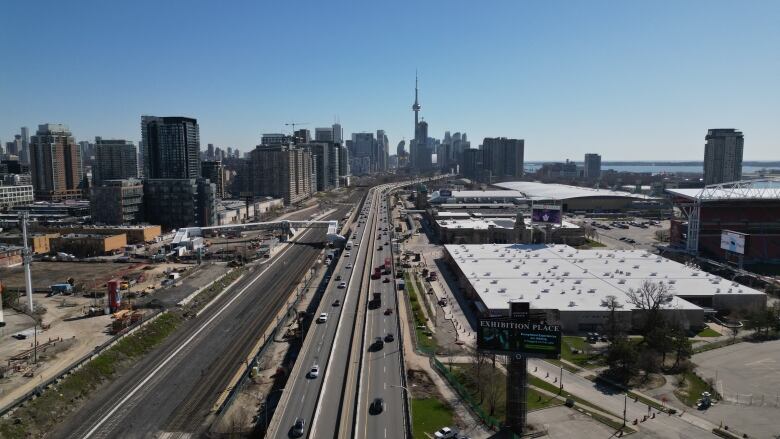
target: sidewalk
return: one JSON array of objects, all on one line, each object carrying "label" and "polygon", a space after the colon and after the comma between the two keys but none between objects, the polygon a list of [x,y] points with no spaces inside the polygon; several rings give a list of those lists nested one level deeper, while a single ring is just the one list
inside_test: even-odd
[{"label": "sidewalk", "polygon": [[400,315],[405,364],[405,368],[424,371],[434,384],[441,397],[441,399],[452,407],[455,415],[460,420],[460,424],[471,427],[462,432],[475,439],[488,438],[494,433],[483,427],[480,421],[474,418],[457,394],[431,366],[429,357],[418,354],[414,347],[414,341],[415,333],[409,323],[409,316],[405,299],[400,298],[398,311]]}]

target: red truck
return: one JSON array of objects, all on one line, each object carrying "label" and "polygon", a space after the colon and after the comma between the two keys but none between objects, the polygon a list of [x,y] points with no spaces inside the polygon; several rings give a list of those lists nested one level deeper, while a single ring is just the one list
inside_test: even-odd
[{"label": "red truck", "polygon": [[373,274],[372,272],[371,279],[375,280],[380,278],[382,274],[382,268],[381,266],[375,268]]},{"label": "red truck", "polygon": [[383,269],[384,267],[384,274],[386,274],[386,275],[391,273],[391,267],[392,269],[391,262],[391,258],[387,257],[389,258],[385,258],[384,264]]}]

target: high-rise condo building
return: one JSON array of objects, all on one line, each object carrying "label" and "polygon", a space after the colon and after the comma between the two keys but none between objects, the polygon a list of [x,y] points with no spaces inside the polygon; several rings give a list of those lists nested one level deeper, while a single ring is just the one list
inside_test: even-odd
[{"label": "high-rise condo building", "polygon": [[107,180],[118,180],[138,177],[138,170],[137,153],[135,145],[130,141],[119,139],[103,139],[100,137],[96,137],[95,144],[95,161],[93,165],[93,180],[94,184],[98,185]]},{"label": "high-rise condo building", "polygon": [[704,180],[705,185],[736,181],[742,180],[742,166],[744,141],[743,132],[730,128],[728,129],[710,129],[705,137]]},{"label": "high-rise condo building", "polygon": [[324,141],[325,142],[334,142],[333,128],[328,127],[326,128],[315,128],[315,141],[320,142]]},{"label": "high-rise condo building", "polygon": [[524,139],[512,139],[500,137],[501,138],[485,138],[482,145],[483,155],[483,167],[489,179],[488,183],[504,181],[508,181],[522,177],[524,166]]},{"label": "high-rise condo building", "polygon": [[83,197],[80,187],[82,179],[82,166],[80,150],[67,126],[60,124],[43,124],[38,127],[36,135],[32,136],[30,146],[32,182],[35,190],[35,199],[58,201],[66,199],[75,199]]},{"label": "high-rise condo building", "polygon": [[200,176],[200,150],[199,127],[196,119],[184,117],[170,117],[142,116],[141,124],[144,153],[144,177],[150,179],[173,179],[196,178]]},{"label": "high-rise condo building", "polygon": [[601,174],[601,157],[599,154],[591,153],[586,153],[584,157],[584,161],[583,176],[587,179],[596,180],[600,178]]},{"label": "high-rise condo building", "polygon": [[202,178],[207,179],[215,185],[215,196],[220,199],[225,198],[224,167],[221,160],[207,160],[201,162],[201,172]]},{"label": "high-rise condo building", "polygon": [[250,191],[256,196],[268,196],[284,199],[286,205],[298,203],[309,197],[315,189],[316,183],[312,183],[313,167],[312,155],[309,150],[289,145],[280,144],[276,145],[259,145],[251,152],[244,180],[246,186],[243,190]]}]

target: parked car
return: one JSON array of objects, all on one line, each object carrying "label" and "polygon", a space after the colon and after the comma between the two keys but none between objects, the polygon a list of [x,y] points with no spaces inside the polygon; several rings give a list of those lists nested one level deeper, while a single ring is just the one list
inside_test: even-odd
[{"label": "parked car", "polygon": [[449,439],[456,438],[457,436],[457,431],[455,431],[449,427],[444,427],[434,433],[434,438],[439,439]]}]

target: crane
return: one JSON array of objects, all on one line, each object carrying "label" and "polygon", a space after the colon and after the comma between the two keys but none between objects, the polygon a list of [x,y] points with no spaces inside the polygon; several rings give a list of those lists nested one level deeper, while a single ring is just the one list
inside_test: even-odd
[{"label": "crane", "polygon": [[296,144],[298,143],[298,139],[296,138],[295,129],[296,125],[300,126],[301,125],[305,125],[310,124],[307,122],[292,122],[288,123],[285,123],[285,126],[291,126],[292,128],[292,133],[293,143]]}]

